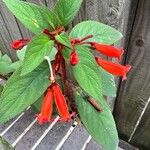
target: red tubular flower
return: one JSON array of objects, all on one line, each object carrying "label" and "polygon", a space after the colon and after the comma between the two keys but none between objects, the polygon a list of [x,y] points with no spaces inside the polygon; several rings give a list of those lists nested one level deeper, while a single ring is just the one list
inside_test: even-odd
[{"label": "red tubular flower", "polygon": [[114,63],[106,60],[101,59],[100,57],[96,57],[96,60],[99,66],[100,66],[105,70],[114,75],[121,76],[124,78],[121,80],[126,80],[127,79],[126,75],[129,71],[131,68],[131,66],[129,65],[123,66],[119,64]]},{"label": "red tubular flower", "polygon": [[52,87],[52,88],[54,95],[54,99],[55,103],[60,115],[62,118],[62,120],[67,121],[71,119],[68,108],[66,101],[63,94],[62,93],[62,92],[58,84],[56,83],[54,83]]},{"label": "red tubular flower", "polygon": [[41,124],[42,124],[50,121],[52,113],[53,105],[53,93],[52,89],[49,88],[47,91],[46,96],[45,95],[42,105],[41,112],[38,116],[37,114],[37,119],[40,125]]},{"label": "red tubular flower", "polygon": [[93,42],[92,44],[91,42],[92,48],[93,48],[100,52],[101,53],[109,57],[115,57],[119,59],[117,60],[120,60],[122,55],[123,55],[124,51],[122,48],[117,48],[113,46],[109,45],[102,44]]},{"label": "red tubular flower", "polygon": [[29,39],[22,39],[18,40],[14,40],[11,44],[11,46],[14,50],[18,50],[22,48],[26,45],[27,45],[27,43],[31,40]]},{"label": "red tubular flower", "polygon": [[78,54],[74,51],[73,51],[70,56],[70,64],[74,66],[78,64],[79,62]]}]

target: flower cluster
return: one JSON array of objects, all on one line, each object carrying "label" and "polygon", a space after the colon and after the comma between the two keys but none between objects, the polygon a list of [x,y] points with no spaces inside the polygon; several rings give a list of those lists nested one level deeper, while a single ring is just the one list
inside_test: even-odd
[{"label": "flower cluster", "polygon": [[[112,58],[116,58],[120,61],[122,56],[124,52],[125,51],[121,48],[118,48],[114,46],[95,42],[86,42],[84,41],[94,36],[90,35],[82,39],[72,39],[71,42],[73,46],[76,44],[83,44],[90,45],[90,46],[92,49],[97,51],[104,55],[109,57]],[[125,66],[120,64],[114,63],[110,61],[104,60],[100,57],[95,57],[97,64],[103,68],[105,70],[113,75],[120,76],[122,77],[122,80],[126,80],[127,79],[126,74],[130,71],[131,67],[131,65],[125,65]],[[74,52],[76,51],[73,51],[70,57],[70,62],[72,65],[76,65],[79,61],[79,59],[77,53]]]},{"label": "flower cluster", "polygon": [[[48,122],[52,120],[53,102],[54,101],[60,115],[62,121],[69,121],[71,118],[67,104],[67,103],[59,85],[57,84],[55,80],[55,76],[59,73],[60,73],[64,81],[66,80],[66,73],[65,62],[61,52],[65,46],[58,42],[54,37],[64,31],[64,28],[60,28],[55,31],[51,32],[47,29],[44,30],[43,33],[49,36],[50,39],[54,41],[57,49],[57,53],[54,61],[53,66],[49,67],[51,68],[51,75],[50,79],[52,84],[51,84],[47,90],[43,101],[41,110],[40,114],[37,115],[37,119],[40,125],[41,124]],[[79,61],[79,57],[77,52],[76,51],[76,45],[84,45],[89,47],[89,45],[92,50],[96,50],[102,54],[107,56],[111,58],[116,58],[121,61],[121,56],[123,55],[124,51],[122,48],[118,48],[111,45],[101,44],[103,43],[90,42],[86,42],[86,40],[92,38],[93,36],[94,35],[89,35],[81,39],[70,39],[70,42],[72,47],[72,51],[70,55],[70,64],[73,66],[78,65]],[[126,80],[127,79],[126,75],[132,67],[129,65],[124,66],[120,64],[114,63],[110,61],[105,60],[100,57],[95,57],[95,61],[96,61],[98,65],[108,72],[114,75],[123,77],[122,78],[122,80]],[[30,40],[28,39],[22,39],[20,40],[16,40],[12,42],[12,48],[16,50],[20,49],[27,44]],[[94,105],[97,109],[97,104],[94,103]],[[92,104],[93,106],[93,102],[92,100]]]},{"label": "flower cluster", "polygon": [[45,122],[50,122],[51,120],[52,113],[53,107],[53,98],[55,102],[55,103],[61,117],[61,120],[64,121],[69,121],[71,119],[71,115],[70,115],[66,101],[64,95],[63,95],[59,85],[55,82],[56,83],[52,83],[52,85],[47,89],[46,94],[43,101],[42,105],[41,112],[38,116],[37,114],[37,119],[39,123],[40,124],[47,123]]}]

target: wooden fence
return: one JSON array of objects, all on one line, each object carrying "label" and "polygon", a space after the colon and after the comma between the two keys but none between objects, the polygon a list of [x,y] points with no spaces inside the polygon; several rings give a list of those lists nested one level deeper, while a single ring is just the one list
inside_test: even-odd
[{"label": "wooden fence", "polygon": [[[104,23],[108,24],[116,28],[120,31],[125,35],[121,42],[117,44],[125,48],[125,55],[122,61],[123,64],[128,63],[132,65],[132,70],[128,77],[128,80],[125,82],[121,82],[117,79],[118,91],[117,97],[115,103],[113,98],[109,98],[109,102],[113,105],[115,104],[114,114],[117,124],[120,135],[121,138],[139,147],[144,150],[150,148],[150,127],[149,129],[150,120],[147,113],[150,113],[149,100],[150,90],[149,86],[150,74],[149,70],[150,70],[149,60],[150,56],[150,44],[148,43],[150,40],[150,1],[148,0],[88,0],[84,0],[82,7],[79,13],[72,24],[72,27],[79,22],[88,19],[100,21]],[[13,60],[17,60],[15,52],[11,50],[10,44],[12,40],[17,39],[28,37],[32,37],[34,35],[28,31],[9,11],[6,7],[1,0],[0,3],[0,49],[3,53],[7,53]],[[56,0],[26,0],[29,2],[33,2],[37,4],[45,4],[50,8],[54,6]]]},{"label": "wooden fence", "polygon": [[128,81],[120,83],[118,93],[116,104],[116,108],[114,113],[120,133],[125,140],[131,143],[137,145],[141,149],[145,150],[150,148],[150,116],[149,118],[150,110],[150,104],[149,106],[150,100],[150,0],[138,0],[134,5],[136,8],[134,14],[135,14],[133,19],[132,28],[130,35],[129,41],[127,45],[127,52],[125,58],[125,62],[132,64],[132,70],[128,77]]}]

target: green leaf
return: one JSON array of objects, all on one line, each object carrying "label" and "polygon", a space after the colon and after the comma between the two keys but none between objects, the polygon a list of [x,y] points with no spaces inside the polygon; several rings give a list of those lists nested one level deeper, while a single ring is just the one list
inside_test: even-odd
[{"label": "green leaf", "polygon": [[47,8],[43,6],[39,6],[35,4],[22,1],[18,0],[4,0],[4,1],[6,5],[15,16],[29,29],[34,33],[36,34],[40,33],[46,28],[50,29],[50,27],[53,28],[57,27],[60,23],[60,21],[58,20],[56,15]]},{"label": "green leaf", "polygon": [[0,62],[0,74],[7,74],[13,72],[13,70],[9,65],[8,63],[4,62]]},{"label": "green leaf", "polygon": [[5,54],[6,55],[1,56],[0,59],[1,62],[6,62],[7,64],[11,64],[12,62],[9,56]]},{"label": "green leaf", "polygon": [[57,53],[57,49],[54,47],[53,47],[49,56],[51,61],[53,61],[54,60]]},{"label": "green leaf", "polygon": [[92,33],[93,37],[93,38],[88,39],[87,41],[93,42],[97,42],[107,44],[112,44],[121,39],[122,38],[122,34],[120,32],[113,28],[109,26],[102,23],[101,23],[94,21],[84,21],[84,22],[77,24],[72,30],[70,34],[70,37],[73,38],[83,38],[87,36],[87,35],[91,35]]},{"label": "green leaf", "polygon": [[83,0],[59,0],[56,5],[54,11],[54,12],[59,18],[63,24],[63,26],[67,26],[74,18],[79,10]]},{"label": "green leaf", "polygon": [[10,58],[11,57],[6,56],[8,55],[4,55],[2,56],[1,54],[0,61],[0,73],[3,74],[7,74],[13,72],[13,70],[10,65],[12,64],[12,62]]},{"label": "green leaf", "polygon": [[[26,46],[21,49],[22,50],[17,51],[17,55],[19,59],[19,60],[23,61],[24,60],[27,47],[28,46]],[[49,56],[51,61],[54,60],[55,56],[57,52],[57,50],[54,46],[51,51]]]},{"label": "green leaf", "polygon": [[69,63],[70,55],[72,51],[72,49],[66,47],[62,50],[62,54],[65,60]]},{"label": "green leaf", "polygon": [[[76,52],[78,53],[79,59],[79,63],[77,65],[73,66],[72,67],[73,74],[78,83],[83,90],[84,90],[90,95],[97,100],[99,100],[102,95],[102,86],[99,69],[98,65],[97,65],[95,60],[94,57],[90,51],[90,49],[86,47],[80,46],[76,46]],[[64,49],[63,52],[63,56],[64,56],[66,60],[68,60],[70,55],[71,51],[70,49]]]},{"label": "green leaf", "polygon": [[3,85],[0,84],[0,96],[1,94],[1,93],[3,89]]},{"label": "green leaf", "polygon": [[19,68],[22,64],[22,61],[18,60],[20,61],[17,61],[11,64],[10,67],[12,68],[13,72]]},{"label": "green leaf", "polygon": [[48,36],[43,34],[41,34],[33,38],[31,42],[28,45],[27,50],[25,56],[25,57],[22,68],[22,75],[25,75],[33,70],[42,62],[43,62],[44,58],[44,56],[50,55],[52,49],[54,45],[54,42],[50,40]]},{"label": "green leaf", "polygon": [[44,99],[44,95],[40,96],[42,97],[39,97],[39,99],[35,101],[36,102],[32,104],[32,108],[38,113],[41,111],[42,101]]},{"label": "green leaf", "polygon": [[118,136],[115,123],[111,112],[105,101],[102,98],[100,102],[100,103],[103,110],[102,112],[98,112],[85,100],[78,94],[76,96],[76,102],[78,106],[78,110],[80,118],[87,130],[95,140],[98,143],[103,146],[104,150],[116,150],[118,146]]},{"label": "green leaf", "polygon": [[50,84],[49,77],[49,68],[47,62],[45,61],[37,68],[32,72],[22,77],[20,74],[21,74],[21,68],[18,69],[9,79],[5,86],[1,96],[0,99],[0,123],[3,123],[14,117],[23,111],[30,105],[34,103],[45,91],[49,85]]},{"label": "green leaf", "polygon": [[5,74],[12,73],[13,72],[21,66],[22,62],[21,60],[20,62],[20,60],[13,63],[12,62],[10,58],[11,57],[6,56],[8,55],[2,55],[4,56],[0,55],[0,72],[1,74]]},{"label": "green leaf", "polygon": [[55,38],[57,41],[65,46],[69,47],[70,49],[71,45],[70,40],[68,35],[64,32],[59,35],[55,36]]},{"label": "green leaf", "polygon": [[102,91],[103,95],[108,96],[116,97],[114,96],[116,96],[116,87],[113,75],[110,74],[100,67],[99,71],[100,69],[100,76],[102,79]]},{"label": "green leaf", "polygon": [[25,55],[27,48],[27,46],[25,46],[20,50],[19,50],[16,52],[17,56],[19,59],[20,60],[24,60]]}]

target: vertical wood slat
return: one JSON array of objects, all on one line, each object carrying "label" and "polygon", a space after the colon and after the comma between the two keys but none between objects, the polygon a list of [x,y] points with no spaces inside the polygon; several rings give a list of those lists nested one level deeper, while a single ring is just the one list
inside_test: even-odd
[{"label": "vertical wood slat", "polygon": [[[10,44],[12,41],[12,39],[17,38],[21,38],[20,31],[19,33],[18,27],[16,23],[15,19],[11,13],[9,11],[4,4],[3,1],[0,1],[0,43],[4,48],[8,54],[12,59],[16,59],[15,53],[12,51],[11,50]],[[3,49],[2,51],[4,52]]]},{"label": "vertical wood slat", "polygon": [[[128,141],[130,137],[134,130],[136,131],[135,132],[132,137],[130,142],[133,144],[140,146],[141,149],[149,149],[150,147],[150,130],[149,126],[150,124],[150,120],[148,114],[149,112],[150,114],[150,108],[149,104],[148,106],[141,121],[139,120],[142,112],[150,96],[150,67],[149,63],[150,57],[150,18],[149,13],[150,15],[150,1],[148,0],[142,1],[144,0],[139,0],[133,27],[131,34],[131,37],[129,42],[128,49],[125,62],[130,64],[132,65],[132,69],[128,76],[128,80],[126,82],[122,82],[120,86],[120,87],[116,104],[115,115],[117,123],[118,128],[123,138]],[[135,129],[136,125],[138,121],[140,121],[138,127]]]}]

